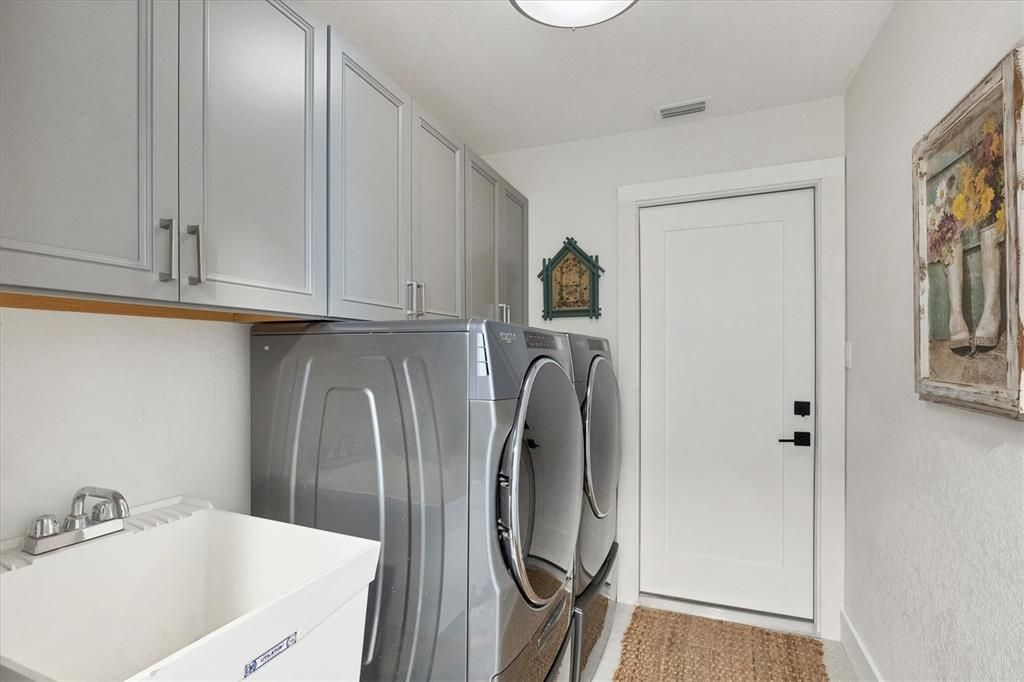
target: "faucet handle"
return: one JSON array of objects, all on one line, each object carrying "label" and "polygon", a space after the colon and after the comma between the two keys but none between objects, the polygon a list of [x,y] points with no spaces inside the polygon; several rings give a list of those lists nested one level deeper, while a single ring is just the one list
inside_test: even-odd
[{"label": "faucet handle", "polygon": [[60,525],[55,515],[51,514],[47,514],[36,517],[30,524],[27,534],[29,538],[38,539],[58,534],[60,531]]},{"label": "faucet handle", "polygon": [[66,532],[83,529],[87,527],[89,523],[89,517],[83,514],[77,514],[73,513],[66,516],[63,522],[63,531]]},{"label": "faucet handle", "polygon": [[92,511],[92,522],[99,523],[112,520],[116,518],[117,509],[114,502],[110,500],[102,500],[94,505]]}]

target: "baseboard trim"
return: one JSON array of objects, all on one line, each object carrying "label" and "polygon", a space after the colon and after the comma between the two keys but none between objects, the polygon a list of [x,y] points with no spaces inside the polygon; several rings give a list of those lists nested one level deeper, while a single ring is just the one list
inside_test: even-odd
[{"label": "baseboard trim", "polygon": [[840,640],[855,671],[859,680],[866,682],[884,682],[879,670],[846,612],[840,610]]},{"label": "baseboard trim", "polygon": [[774,630],[805,635],[818,636],[815,622],[782,616],[700,603],[641,592],[639,596],[638,605],[641,606],[708,618],[727,621]]}]

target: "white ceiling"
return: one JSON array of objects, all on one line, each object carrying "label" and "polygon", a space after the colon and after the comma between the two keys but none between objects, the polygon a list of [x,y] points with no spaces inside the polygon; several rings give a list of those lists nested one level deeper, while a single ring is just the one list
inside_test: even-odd
[{"label": "white ceiling", "polygon": [[823,0],[730,1],[643,0],[611,22],[574,31],[546,27],[526,19],[506,0],[312,0],[308,3],[413,96],[483,154],[667,125],[655,120],[652,109],[661,105],[710,96],[709,116],[737,113],[841,95],[893,5],[892,0]]}]

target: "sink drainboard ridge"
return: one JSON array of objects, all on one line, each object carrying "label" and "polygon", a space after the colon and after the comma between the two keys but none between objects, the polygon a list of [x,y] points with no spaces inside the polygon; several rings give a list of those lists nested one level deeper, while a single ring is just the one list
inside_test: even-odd
[{"label": "sink drainboard ridge", "polygon": [[[199,511],[213,508],[213,504],[204,500],[182,496],[177,496],[135,507],[131,516],[125,520],[125,528],[119,534],[140,532],[168,524],[174,521],[186,518]],[[0,545],[0,573],[24,568],[48,557],[73,548],[74,545],[50,553],[34,556],[21,551],[22,536],[3,541]],[[111,536],[105,536],[89,542],[97,542]]]}]

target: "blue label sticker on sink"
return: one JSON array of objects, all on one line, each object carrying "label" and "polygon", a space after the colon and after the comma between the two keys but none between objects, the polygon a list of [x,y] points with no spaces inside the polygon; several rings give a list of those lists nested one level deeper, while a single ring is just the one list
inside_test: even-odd
[{"label": "blue label sticker on sink", "polygon": [[245,665],[243,678],[247,678],[283,652],[297,643],[297,631],[286,637],[266,651],[250,661]]}]

